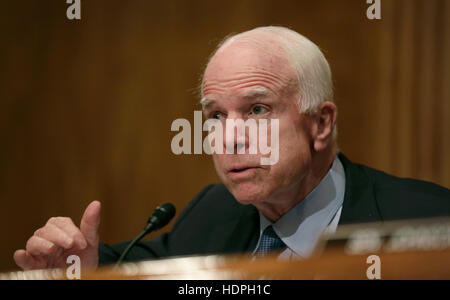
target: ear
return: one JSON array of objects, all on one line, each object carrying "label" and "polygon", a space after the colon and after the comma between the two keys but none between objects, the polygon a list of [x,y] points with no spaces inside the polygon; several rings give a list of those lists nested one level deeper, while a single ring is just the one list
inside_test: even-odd
[{"label": "ear", "polygon": [[319,105],[317,113],[315,115],[313,127],[313,145],[315,151],[319,152],[325,149],[333,143],[333,130],[335,126],[337,119],[337,114],[338,114],[336,105],[332,102],[326,101]]}]

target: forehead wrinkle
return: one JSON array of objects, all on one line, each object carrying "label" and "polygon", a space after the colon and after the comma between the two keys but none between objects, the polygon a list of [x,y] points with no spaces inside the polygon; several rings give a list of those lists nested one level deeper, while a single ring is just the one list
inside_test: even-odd
[{"label": "forehead wrinkle", "polygon": [[[248,39],[240,39],[233,39],[221,47],[220,51],[216,52],[209,62],[204,74],[202,90],[202,96],[211,93],[224,93],[231,88],[240,88],[244,84],[246,88],[252,80],[255,81],[255,85],[259,84],[264,86],[275,93],[279,93],[279,89],[287,87],[295,76],[295,72],[285,55],[279,51],[267,51],[268,49],[275,50],[279,46],[275,44],[267,48],[267,41],[261,44],[262,48],[254,43],[247,43]],[[237,62],[242,61],[242,63]]]},{"label": "forehead wrinkle", "polygon": [[214,82],[210,83],[205,82],[202,91],[203,96],[209,93],[224,93],[225,91],[225,89],[221,87],[219,83]]},{"label": "forehead wrinkle", "polygon": [[218,79],[209,80],[205,80],[203,90],[205,94],[213,92],[223,92],[228,89],[233,88],[241,88],[248,87],[254,85],[260,85],[269,90],[275,93],[280,89],[286,87],[289,83],[288,77],[275,76],[272,72],[258,72],[249,73],[239,72],[237,77],[232,78]]},{"label": "forehead wrinkle", "polygon": [[279,84],[275,84],[269,80],[252,78],[244,81],[240,80],[241,81],[236,81],[225,83],[214,83],[214,87],[209,86],[205,86],[204,90],[204,94],[211,94],[215,93],[219,94],[226,93],[226,91],[232,90],[243,89],[251,87],[255,87],[255,89],[263,89],[267,92],[270,91],[275,94],[279,93],[278,92],[284,85]]},{"label": "forehead wrinkle", "polygon": [[210,80],[205,80],[205,86],[208,85],[208,82],[220,82],[220,81],[233,83],[231,82],[237,81],[254,78],[258,78],[265,79],[269,81],[272,81],[278,85],[282,85],[289,81],[289,76],[282,76],[270,71],[260,69],[256,70],[253,69],[248,71],[242,70],[244,71],[239,71],[232,75],[227,78],[221,78],[223,79],[218,78]]}]

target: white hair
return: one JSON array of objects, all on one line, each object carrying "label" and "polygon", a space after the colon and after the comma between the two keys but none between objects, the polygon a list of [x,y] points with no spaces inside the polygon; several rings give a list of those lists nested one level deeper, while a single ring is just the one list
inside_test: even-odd
[{"label": "white hair", "polygon": [[[250,40],[252,44],[268,51],[274,52],[274,46],[278,46],[281,51],[280,55],[285,57],[294,69],[298,80],[298,105],[301,113],[315,113],[322,102],[329,101],[334,102],[332,75],[328,62],[318,46],[302,35],[288,28],[279,26],[267,26],[253,29],[249,31],[226,37],[217,47],[216,51],[210,56],[209,62],[215,54],[221,51],[235,41],[244,38]],[[337,130],[335,126],[333,135],[336,139]],[[201,94],[203,99],[203,80],[202,78]]]}]

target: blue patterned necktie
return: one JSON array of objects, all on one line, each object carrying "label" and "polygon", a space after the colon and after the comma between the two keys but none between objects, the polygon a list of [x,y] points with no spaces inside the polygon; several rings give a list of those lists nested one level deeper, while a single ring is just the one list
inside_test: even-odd
[{"label": "blue patterned necktie", "polygon": [[275,232],[272,226],[273,225],[270,225],[264,230],[262,235],[261,238],[259,246],[255,254],[257,256],[264,256],[271,252],[272,251],[280,250],[286,248],[286,247],[285,243],[281,240]]}]

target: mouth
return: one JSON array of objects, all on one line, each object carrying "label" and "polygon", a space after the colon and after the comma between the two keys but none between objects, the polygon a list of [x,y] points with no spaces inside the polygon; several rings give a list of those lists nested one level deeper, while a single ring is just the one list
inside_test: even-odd
[{"label": "mouth", "polygon": [[228,177],[233,180],[244,179],[252,177],[257,170],[261,168],[259,167],[238,167],[230,169],[227,173],[228,173]]},{"label": "mouth", "polygon": [[242,172],[253,168],[255,167],[245,167],[243,168],[237,168],[230,170],[230,172],[235,173],[237,173]]},{"label": "mouth", "polygon": [[247,170],[253,169],[260,168],[259,166],[255,165],[235,165],[228,169],[228,173],[233,172],[231,173],[236,173],[243,172]]}]

